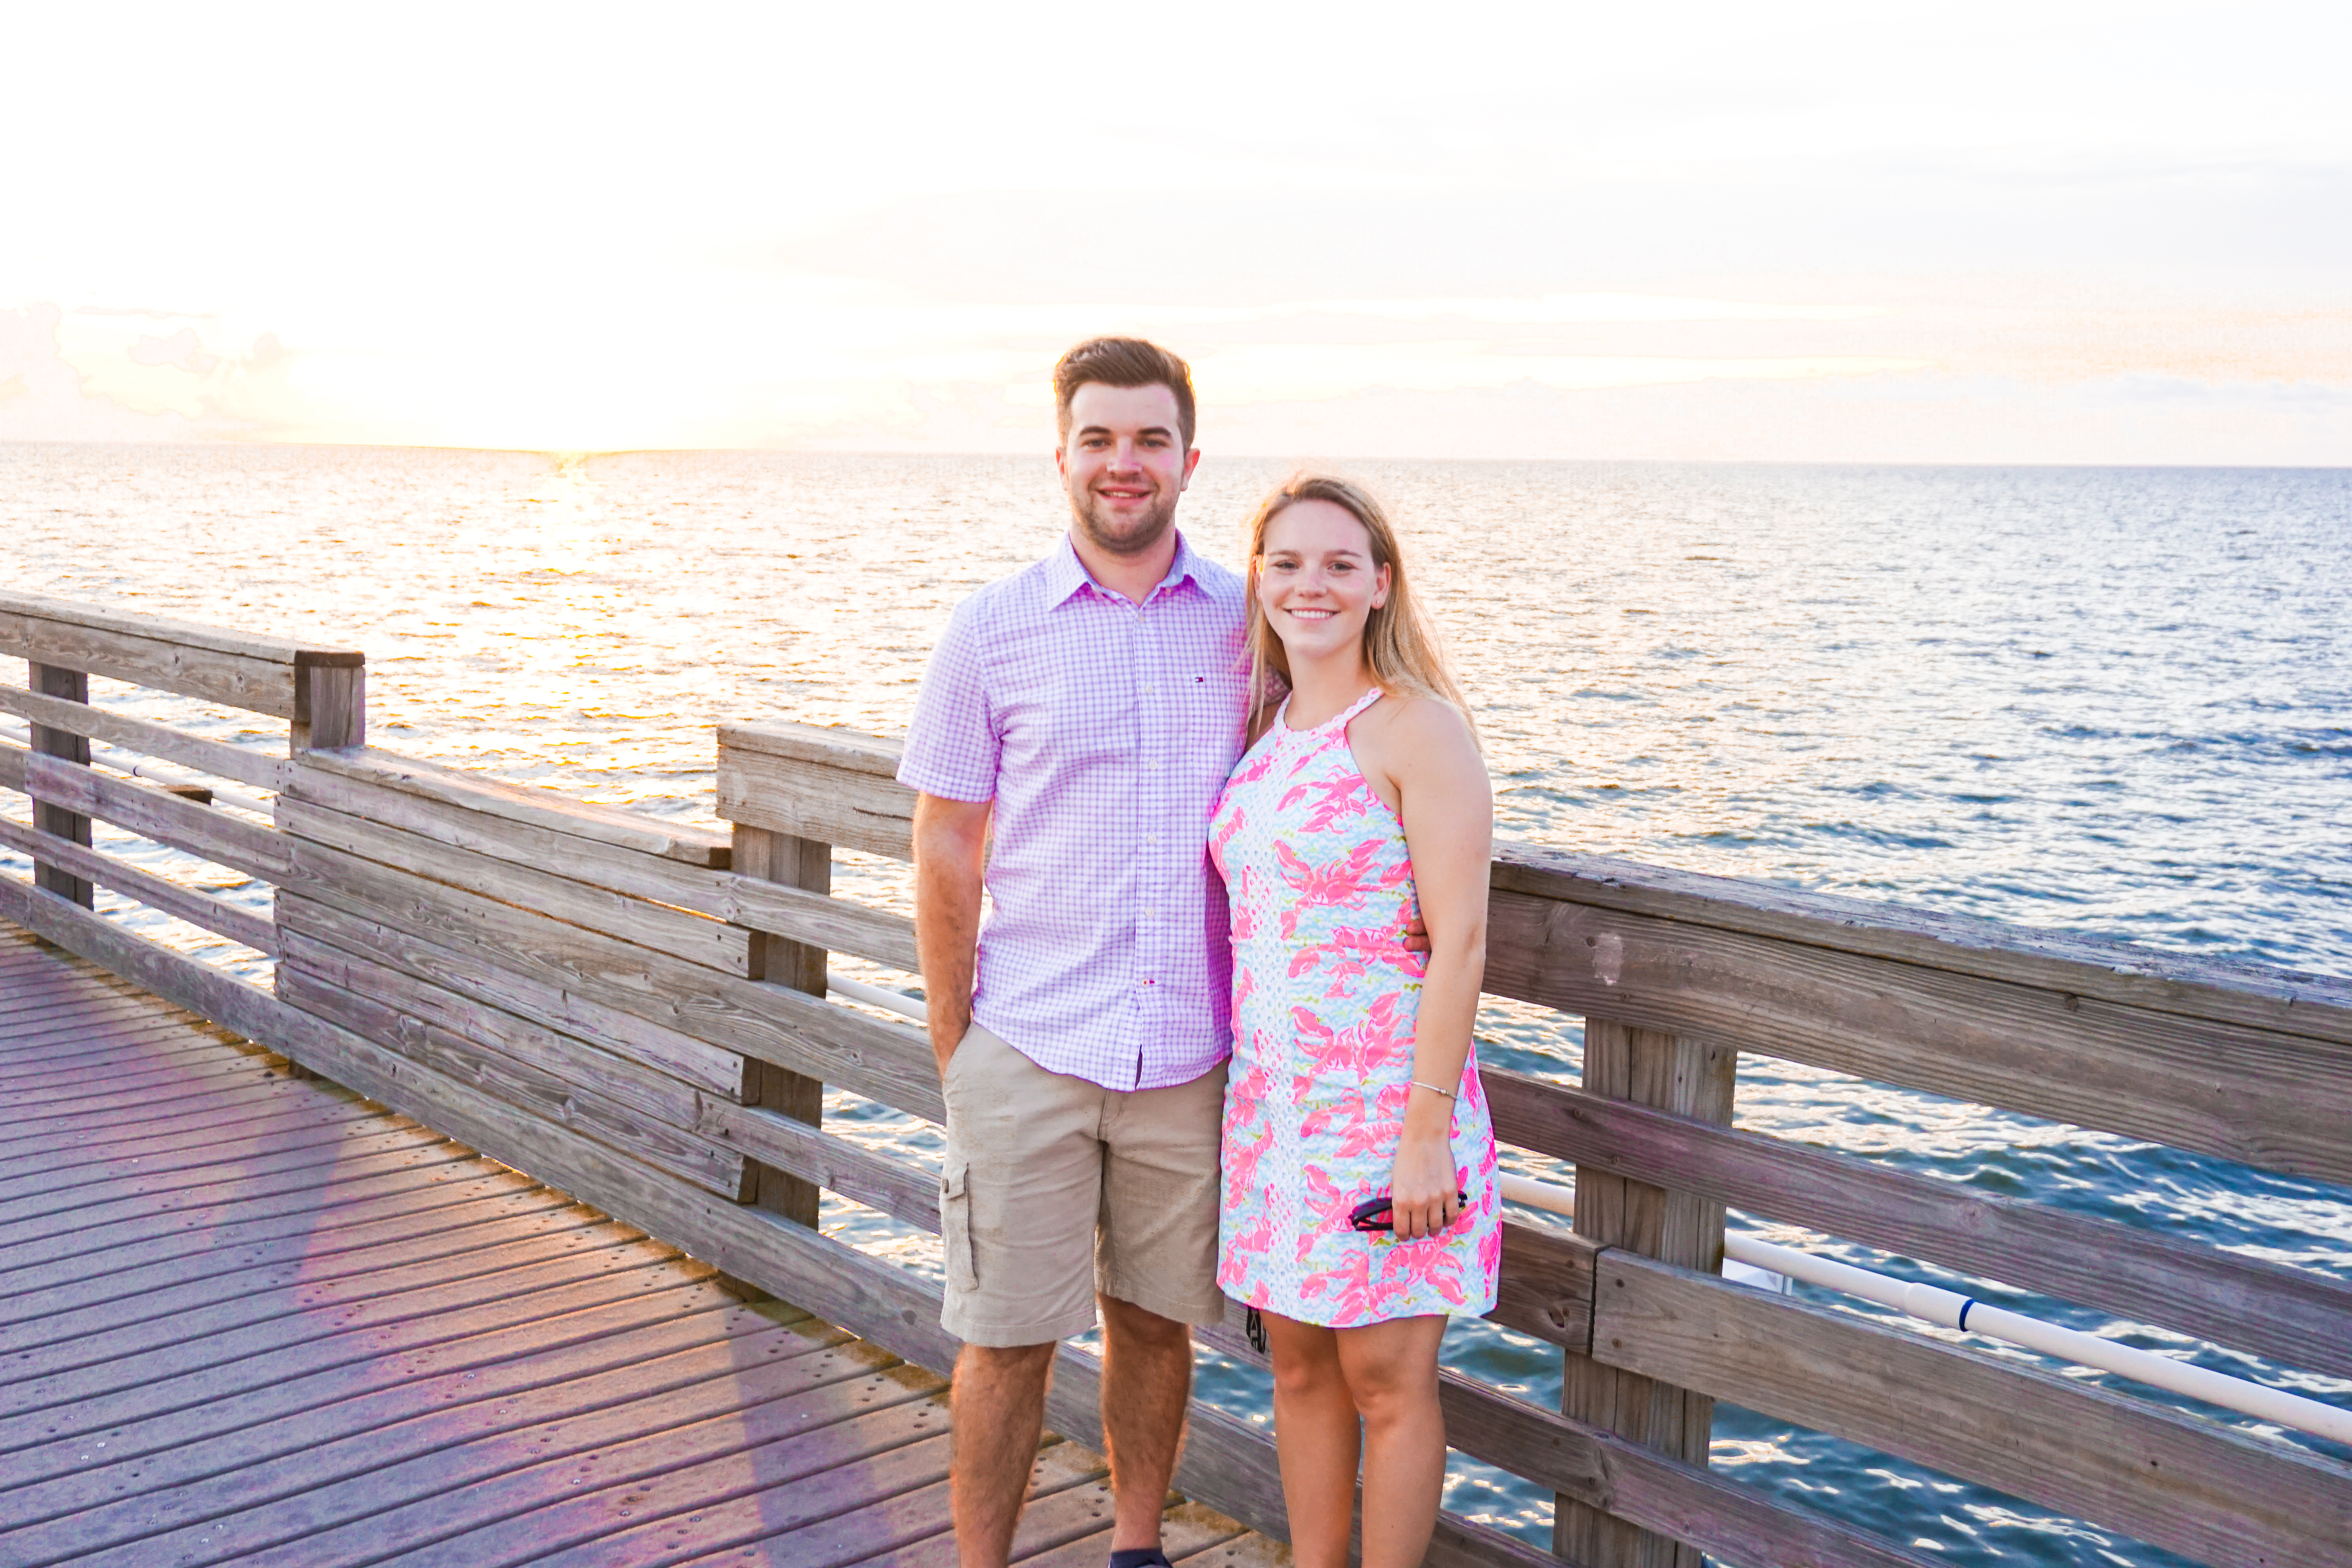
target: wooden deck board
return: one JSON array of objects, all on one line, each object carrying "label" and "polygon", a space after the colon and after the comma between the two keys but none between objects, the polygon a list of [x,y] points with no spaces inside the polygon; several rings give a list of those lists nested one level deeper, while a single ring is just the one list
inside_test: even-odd
[{"label": "wooden deck board", "polygon": [[594,1214],[551,1189],[532,1188],[523,1192],[473,1198],[463,1204],[394,1213],[328,1232],[304,1231],[262,1239],[201,1246],[176,1257],[158,1255],[152,1262],[125,1264],[121,1258],[103,1270],[65,1276],[0,1297],[0,1323],[16,1322],[110,1300],[127,1299],[291,1263],[317,1269],[334,1269],[344,1254],[415,1240],[442,1237],[457,1248],[472,1245],[477,1228],[501,1220],[540,1215]]},{"label": "wooden deck board", "polygon": [[133,1152],[110,1151],[106,1156],[80,1162],[30,1162],[21,1167],[0,1166],[0,1202],[13,1201],[21,1196],[119,1183],[126,1170],[144,1178],[226,1168],[241,1162],[268,1158],[329,1144],[352,1145],[394,1132],[438,1137],[403,1120],[336,1105],[328,1115],[303,1115],[255,1131],[248,1125],[224,1129],[220,1135],[194,1136]]},{"label": "wooden deck board", "polygon": [[[949,1563],[944,1381],[781,1302],[746,1301],[707,1265],[335,1085],[291,1079],[284,1061],[0,923],[0,1563],[67,1561],[126,1568],[222,1563],[304,1568],[384,1562],[429,1568],[551,1562],[625,1566],[721,1560],[807,1568],[878,1559],[898,1568]],[[1098,1456],[1054,1439],[1043,1451],[1017,1553],[1043,1568],[1074,1568],[1108,1558],[1108,1497]],[[1207,1510],[1179,1504],[1170,1513],[1171,1554],[1200,1560],[1249,1535]]]},{"label": "wooden deck board", "polygon": [[307,1257],[268,1268],[242,1270],[178,1282],[142,1293],[53,1311],[16,1322],[10,1331],[11,1343],[29,1348],[145,1322],[173,1325],[188,1315],[227,1302],[268,1302],[290,1291],[305,1311],[370,1291],[397,1289],[400,1281],[424,1269],[443,1279],[495,1271],[499,1253],[541,1247],[551,1237],[596,1230],[603,1219],[595,1211],[578,1205],[532,1217],[434,1232],[427,1237],[319,1258]]}]

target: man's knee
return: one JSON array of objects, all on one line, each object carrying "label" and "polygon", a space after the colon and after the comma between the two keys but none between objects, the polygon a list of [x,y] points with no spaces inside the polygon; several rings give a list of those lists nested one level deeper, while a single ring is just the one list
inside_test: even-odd
[{"label": "man's knee", "polygon": [[958,1394],[1000,1390],[1008,1394],[1043,1389],[1049,1375],[1056,1344],[1050,1342],[1036,1345],[1003,1347],[965,1344],[958,1355],[954,1383]]},{"label": "man's knee", "polygon": [[1098,1297],[1107,1336],[1121,1343],[1143,1350],[1181,1349],[1189,1355],[1192,1344],[1192,1326],[1117,1298],[1106,1295]]}]

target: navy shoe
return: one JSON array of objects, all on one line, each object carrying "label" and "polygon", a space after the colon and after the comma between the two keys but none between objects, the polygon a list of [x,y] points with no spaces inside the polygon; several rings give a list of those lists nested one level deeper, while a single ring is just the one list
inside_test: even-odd
[{"label": "navy shoe", "polygon": [[1110,1568],[1173,1568],[1161,1547],[1150,1547],[1113,1552],[1110,1556]]}]

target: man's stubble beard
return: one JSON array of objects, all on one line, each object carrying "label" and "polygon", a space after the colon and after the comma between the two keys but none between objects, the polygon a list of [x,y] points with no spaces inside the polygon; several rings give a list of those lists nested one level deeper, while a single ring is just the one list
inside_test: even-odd
[{"label": "man's stubble beard", "polygon": [[1089,542],[1111,554],[1128,556],[1142,554],[1154,547],[1172,526],[1181,496],[1171,498],[1150,511],[1131,529],[1121,531],[1096,514],[1093,499],[1073,496],[1072,502],[1074,520]]}]

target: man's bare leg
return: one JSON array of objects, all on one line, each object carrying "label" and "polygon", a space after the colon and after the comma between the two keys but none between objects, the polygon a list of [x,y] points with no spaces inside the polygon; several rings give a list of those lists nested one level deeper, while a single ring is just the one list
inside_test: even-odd
[{"label": "man's bare leg", "polygon": [[1191,1328],[1120,1300],[1098,1296],[1105,1329],[1105,1367],[1102,1386],[1103,1424],[1115,1497],[1113,1552],[1160,1546],[1162,1512],[1181,1445],[1193,1359]]},{"label": "man's bare leg", "polygon": [[965,1345],[959,1355],[951,1392],[951,1511],[961,1568],[1004,1568],[1042,1436],[1044,1405],[1055,1346],[1051,1344],[1005,1348]]}]

